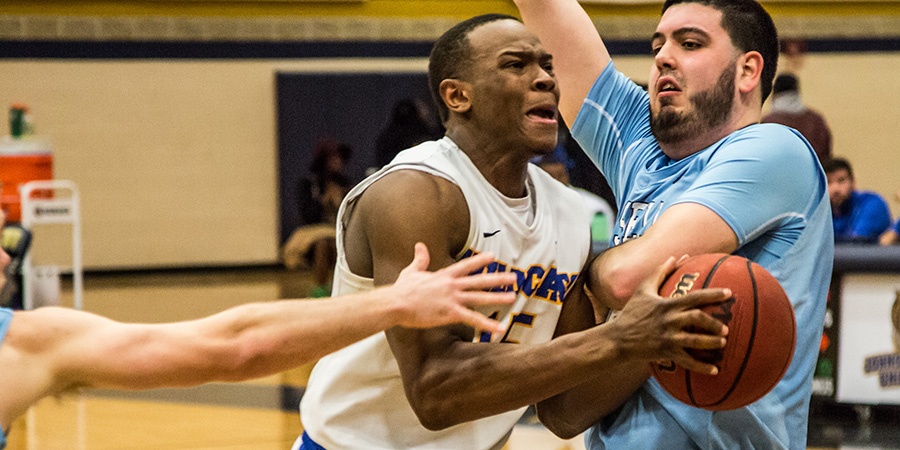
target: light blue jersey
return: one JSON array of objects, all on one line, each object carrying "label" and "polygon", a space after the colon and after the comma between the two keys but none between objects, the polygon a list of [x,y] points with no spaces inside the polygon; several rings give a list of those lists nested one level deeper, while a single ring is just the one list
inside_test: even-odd
[{"label": "light blue jersey", "polygon": [[[687,449],[692,448],[715,449],[805,449],[812,376],[818,353],[833,262],[833,234],[826,178],[811,147],[795,130],[776,124],[756,124],[737,130],[709,147],[683,159],[674,161],[663,153],[652,134],[649,121],[649,99],[647,93],[616,70],[611,62],[595,83],[582,106],[571,133],[609,181],[616,198],[619,212],[610,245],[616,245],[641,236],[667,208],[680,203],[697,203],[712,209],[732,228],[739,241],[737,253],[761,265],[780,281],[794,306],[798,327],[795,357],[781,382],[766,396],[745,408],[716,413],[688,406],[669,396],[652,377],[626,402],[621,411],[590,428],[585,439],[590,449]],[[700,239],[704,237],[685,235],[684,239]]]},{"label": "light blue jersey", "polygon": [[[13,311],[7,308],[0,308],[0,345],[1,347],[5,338],[8,328],[13,316]],[[7,430],[3,430],[1,423],[0,425],[0,450],[4,449],[6,446],[6,434]]]}]

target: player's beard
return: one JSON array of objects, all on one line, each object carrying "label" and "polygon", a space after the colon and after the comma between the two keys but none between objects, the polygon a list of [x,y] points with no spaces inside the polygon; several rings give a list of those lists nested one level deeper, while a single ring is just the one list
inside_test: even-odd
[{"label": "player's beard", "polygon": [[651,130],[658,142],[665,144],[677,143],[696,136],[721,125],[729,120],[734,102],[734,94],[736,74],[736,67],[732,64],[723,71],[714,87],[689,97],[689,101],[693,107],[690,112],[678,112],[661,106],[660,111],[654,114],[651,109]]}]

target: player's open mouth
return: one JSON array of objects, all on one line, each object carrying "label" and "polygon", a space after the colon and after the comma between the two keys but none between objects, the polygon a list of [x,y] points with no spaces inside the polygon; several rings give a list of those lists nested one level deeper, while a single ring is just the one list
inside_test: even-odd
[{"label": "player's open mouth", "polygon": [[526,116],[533,120],[541,122],[556,122],[557,118],[557,109],[550,107],[542,107],[544,106],[530,109],[526,112]]},{"label": "player's open mouth", "polygon": [[673,95],[681,92],[681,89],[677,82],[671,77],[661,77],[657,83],[657,92],[659,96]]},{"label": "player's open mouth", "polygon": [[660,92],[674,91],[678,90],[673,83],[666,83],[661,87]]}]

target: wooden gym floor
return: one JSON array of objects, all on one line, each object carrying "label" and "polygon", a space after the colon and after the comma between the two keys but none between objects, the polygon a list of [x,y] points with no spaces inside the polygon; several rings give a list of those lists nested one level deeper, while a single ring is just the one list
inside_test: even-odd
[{"label": "wooden gym floor", "polygon": [[[172,449],[287,450],[302,430],[296,405],[312,367],[308,365],[276,375],[241,383],[216,383],[190,389],[166,389],[138,392],[120,392],[92,390],[44,400],[12,425],[7,450],[147,450]],[[86,310],[124,321],[153,322],[185,320],[210,314],[241,303],[289,298],[304,297],[311,287],[309,274],[269,268],[241,270],[223,270],[113,274],[90,274],[85,277],[84,305]],[[900,415],[894,410],[874,409],[866,421],[861,421],[852,409],[830,405],[816,405],[810,420],[810,449],[900,448]],[[525,419],[516,428],[505,450],[576,450],[585,448],[580,438],[565,441],[555,438],[532,419]],[[71,285],[64,282],[62,304],[71,305]]]}]

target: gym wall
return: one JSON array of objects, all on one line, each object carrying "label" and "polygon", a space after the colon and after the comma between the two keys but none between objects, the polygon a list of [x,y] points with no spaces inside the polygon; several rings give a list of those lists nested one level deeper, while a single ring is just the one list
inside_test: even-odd
[{"label": "gym wall", "polygon": [[[85,268],[103,270],[272,264],[278,262],[279,233],[276,75],[281,72],[422,73],[429,43],[459,19],[486,12],[516,13],[510,1],[383,0],[319,2],[301,1],[159,1],[85,2],[7,0],[0,5],[0,106],[22,101],[31,107],[37,133],[53,139],[55,178],[74,180],[81,189]],[[890,199],[897,188],[900,101],[892,83],[900,69],[900,9],[895,2],[794,2],[767,2],[784,36],[810,40],[810,50],[798,68],[805,102],[824,113],[835,135],[835,153],[852,159],[860,187],[878,191]],[[650,62],[647,40],[658,18],[659,2],[630,5],[589,4],[588,9],[612,46],[618,67],[636,80],[646,79]],[[900,204],[892,203],[895,215],[900,213]]]}]

